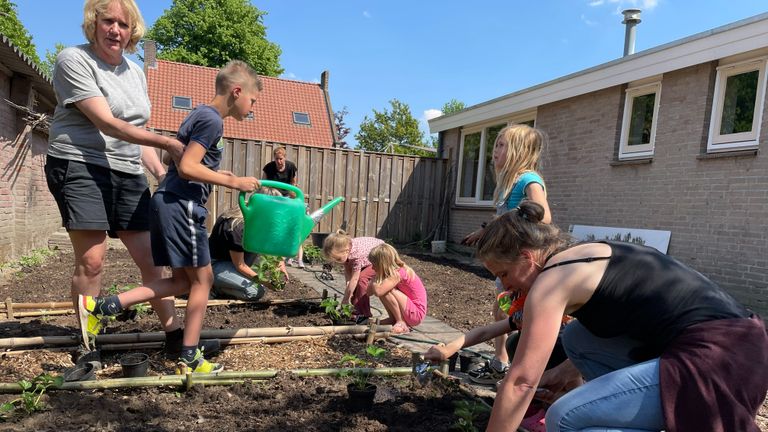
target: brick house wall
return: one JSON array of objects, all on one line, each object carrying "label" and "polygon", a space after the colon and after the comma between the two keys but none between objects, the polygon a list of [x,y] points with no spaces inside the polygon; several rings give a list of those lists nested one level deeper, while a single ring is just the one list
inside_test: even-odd
[{"label": "brick house wall", "polygon": [[16,259],[36,248],[46,247],[49,236],[61,226],[61,220],[55,202],[47,187],[44,172],[45,156],[47,149],[47,136],[37,132],[32,132],[20,143],[15,142],[20,133],[24,131],[25,123],[16,110],[3,101],[3,99],[15,100],[26,97],[23,93],[29,89],[24,80],[12,79],[0,71],[0,263]]},{"label": "brick house wall", "polygon": [[[542,173],[547,183],[554,223],[565,229],[574,224],[654,229],[672,231],[668,254],[691,266],[720,284],[739,300],[763,316],[768,316],[768,160],[765,156],[765,146],[768,139],[768,109],[763,111],[760,142],[763,149],[755,155],[730,154],[705,155],[717,64],[713,61],[663,74],[654,157],[651,162],[616,163],[624,99],[625,86],[617,86],[541,106],[537,108],[536,125],[548,133],[550,142],[544,156]],[[456,242],[494,214],[492,209],[464,209],[454,206],[451,211],[449,241]],[[460,138],[444,139],[445,155],[450,151],[457,156]],[[444,137],[459,135],[459,128],[444,132]]]}]

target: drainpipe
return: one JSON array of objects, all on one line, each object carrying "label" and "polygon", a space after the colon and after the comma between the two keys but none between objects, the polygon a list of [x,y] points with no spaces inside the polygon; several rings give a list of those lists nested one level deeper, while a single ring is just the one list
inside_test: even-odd
[{"label": "drainpipe", "polygon": [[636,27],[641,21],[640,17],[641,11],[640,9],[627,9],[622,12],[624,19],[621,24],[625,24],[624,56],[633,54],[635,51]]}]

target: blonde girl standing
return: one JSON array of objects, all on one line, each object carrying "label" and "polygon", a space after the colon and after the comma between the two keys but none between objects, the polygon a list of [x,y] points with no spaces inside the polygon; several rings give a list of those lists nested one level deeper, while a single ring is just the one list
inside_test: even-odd
[{"label": "blonde girl standing", "polygon": [[427,313],[427,295],[423,283],[413,270],[402,261],[394,247],[385,243],[373,248],[368,257],[375,272],[375,278],[368,286],[367,295],[379,297],[388,314],[387,318],[383,320],[381,324],[393,324],[392,333],[397,334],[409,333],[410,328],[419,325]]},{"label": "blonde girl standing", "polygon": [[[492,160],[496,176],[496,187],[494,193],[494,200],[496,204],[496,216],[501,215],[519,206],[520,202],[527,200],[535,202],[544,208],[542,223],[551,223],[551,213],[549,208],[544,180],[538,172],[540,165],[540,158],[548,137],[540,130],[520,123],[506,127],[500,131],[494,144]],[[495,357],[478,369],[469,372],[470,378],[477,383],[486,384],[494,384],[503,378],[509,366],[509,358],[505,348],[507,334],[494,338]],[[462,244],[474,245],[483,234],[485,227],[483,222],[481,228],[465,237]],[[500,308],[498,302],[494,302],[492,314],[497,320],[508,319],[507,313]],[[519,329],[522,318],[522,308],[512,312],[512,319]],[[515,287],[505,287],[497,277],[496,286],[498,295]],[[510,300],[517,300],[517,294],[510,294]]]}]

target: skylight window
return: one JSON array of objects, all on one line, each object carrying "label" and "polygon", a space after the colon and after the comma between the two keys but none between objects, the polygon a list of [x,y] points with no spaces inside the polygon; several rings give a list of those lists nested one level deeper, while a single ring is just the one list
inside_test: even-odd
[{"label": "skylight window", "polygon": [[179,96],[173,96],[172,101],[172,107],[177,109],[190,110],[192,109],[192,101],[191,97]]},{"label": "skylight window", "polygon": [[311,124],[310,120],[309,115],[308,113],[297,112],[293,112],[293,120],[295,124],[309,125]]}]

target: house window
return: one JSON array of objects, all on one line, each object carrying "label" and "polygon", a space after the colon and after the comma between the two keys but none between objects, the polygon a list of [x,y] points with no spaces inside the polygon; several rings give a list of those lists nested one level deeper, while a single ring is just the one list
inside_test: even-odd
[{"label": "house window", "polygon": [[510,123],[522,123],[533,126],[534,120],[529,120],[495,124],[484,127],[468,129],[462,134],[462,140],[459,155],[459,172],[457,186],[457,204],[493,206],[495,185],[495,174],[492,161],[493,147],[499,132]]},{"label": "house window", "polygon": [[717,72],[707,151],[712,152],[753,148],[758,147],[758,141],[760,122],[762,117],[765,86],[765,80],[766,58],[747,62],[719,67]]},{"label": "house window", "polygon": [[297,112],[293,112],[293,119],[294,123],[298,124],[309,125],[311,124],[310,120],[309,115],[308,113]]},{"label": "house window", "polygon": [[191,97],[179,96],[172,96],[172,107],[177,109],[190,110],[192,109],[192,101]]},{"label": "house window", "polygon": [[619,159],[653,156],[661,86],[660,82],[633,88],[629,88],[626,92],[620,144]]}]

